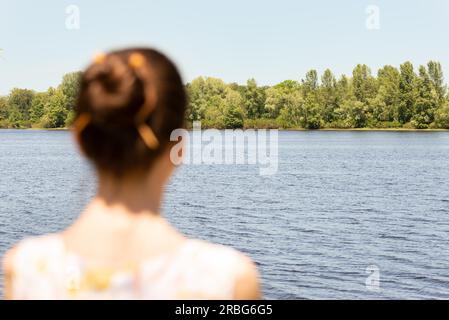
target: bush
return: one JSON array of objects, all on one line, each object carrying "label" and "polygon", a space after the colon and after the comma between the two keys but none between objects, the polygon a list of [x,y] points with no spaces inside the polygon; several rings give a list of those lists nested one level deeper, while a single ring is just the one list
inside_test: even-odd
[{"label": "bush", "polygon": [[351,128],[351,123],[347,121],[343,120],[335,120],[325,125],[325,128],[336,129],[347,129]]},{"label": "bush", "polygon": [[410,122],[411,126],[416,129],[427,129],[429,126],[429,117],[426,115],[421,114],[417,114],[413,116]]},{"label": "bush", "polygon": [[69,127],[73,124],[75,117],[75,112],[72,110],[68,112],[65,122],[65,127]]},{"label": "bush", "polygon": [[309,117],[305,123],[305,128],[308,129],[314,130],[319,129],[322,127],[321,119],[317,117]]},{"label": "bush", "polygon": [[367,128],[376,128],[380,129],[385,128],[398,128],[402,127],[402,124],[400,122],[396,121],[383,121],[369,120],[367,124]]},{"label": "bush", "polygon": [[[214,128],[219,129],[225,129],[224,123],[223,123],[222,119],[218,118],[214,119],[204,119],[200,120],[202,129]],[[192,123],[191,121],[188,125],[188,128],[192,129]]]},{"label": "bush", "polygon": [[435,112],[435,121],[433,124],[434,127],[435,125],[435,128],[449,129],[449,104],[447,104]]},{"label": "bush", "polygon": [[276,119],[266,118],[262,118],[258,119],[245,119],[244,122],[244,128],[253,129],[277,129],[281,127],[281,126]]},{"label": "bush", "polygon": [[234,129],[239,128],[243,128],[244,123],[243,114],[239,109],[235,108],[229,108],[225,113],[224,120],[224,124],[225,128]]},{"label": "bush", "polygon": [[407,129],[414,129],[413,124],[412,126],[411,122],[408,122],[404,124],[403,123],[402,128]]}]

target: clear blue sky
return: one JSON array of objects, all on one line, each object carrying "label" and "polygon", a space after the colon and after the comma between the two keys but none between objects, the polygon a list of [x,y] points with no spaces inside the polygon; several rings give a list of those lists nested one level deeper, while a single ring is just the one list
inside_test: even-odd
[{"label": "clear blue sky", "polygon": [[[449,80],[449,1],[445,0],[370,0],[312,0],[308,1],[292,0],[251,1],[247,0],[153,0],[139,1],[127,0],[115,1],[97,0],[93,1],[75,0],[70,1],[52,0],[0,0],[0,48],[4,49],[0,54],[0,94],[6,94],[12,87],[22,87],[40,90],[57,85],[64,73],[81,69],[88,63],[95,52],[131,45],[150,45],[163,50],[179,64],[185,82],[201,75],[219,77],[228,82],[243,83],[252,76],[261,84],[273,84],[286,79],[300,79],[308,69],[314,68],[321,72],[329,66],[336,74],[349,74],[357,63],[367,63],[375,72],[381,65],[390,64],[397,66],[408,59],[417,64],[422,64],[431,59],[440,60]],[[66,16],[65,9],[72,3],[80,8],[80,30],[68,30],[65,25]],[[380,10],[380,30],[370,30],[366,28],[367,15],[365,11],[368,5],[377,5]]]}]

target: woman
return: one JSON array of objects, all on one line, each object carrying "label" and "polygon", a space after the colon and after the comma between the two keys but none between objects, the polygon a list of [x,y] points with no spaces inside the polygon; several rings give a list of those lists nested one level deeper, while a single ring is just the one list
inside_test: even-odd
[{"label": "woman", "polygon": [[159,52],[151,49],[129,49],[98,56],[83,74],[77,106],[74,133],[82,152],[95,165],[99,182],[97,194],[77,220],[64,232],[25,239],[8,252],[4,257],[5,292],[6,298],[21,299],[235,299],[259,299],[259,285],[256,267],[247,257],[230,248],[187,238],[174,229],[159,213],[164,187],[175,168],[169,156],[174,143],[170,141],[171,131],[182,127],[186,105],[186,96],[179,73],[171,61]]}]

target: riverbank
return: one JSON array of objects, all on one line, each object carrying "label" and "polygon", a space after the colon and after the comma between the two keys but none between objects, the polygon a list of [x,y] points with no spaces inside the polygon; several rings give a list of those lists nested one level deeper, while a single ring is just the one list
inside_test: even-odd
[{"label": "riverbank", "polygon": [[324,128],[322,129],[313,130],[307,129],[285,129],[288,131],[367,131],[369,132],[376,131],[401,132],[449,132],[449,129],[424,129],[402,128]]},{"label": "riverbank", "polygon": [[[449,129],[425,129],[403,128],[326,128],[316,129],[294,128],[270,128],[272,129],[276,129],[280,131],[336,131],[334,132],[343,131],[353,131],[358,132],[362,131],[369,132],[376,132],[376,131],[380,132],[384,131],[389,132],[449,132]],[[28,130],[32,131],[35,130],[58,131],[69,131],[71,128],[65,127],[63,128],[0,128],[0,130]],[[263,129],[268,129],[266,128],[242,128],[243,130],[252,129],[256,130]],[[205,127],[201,129],[213,129]],[[192,130],[190,127],[188,130]],[[223,130],[222,128],[218,130]]]}]

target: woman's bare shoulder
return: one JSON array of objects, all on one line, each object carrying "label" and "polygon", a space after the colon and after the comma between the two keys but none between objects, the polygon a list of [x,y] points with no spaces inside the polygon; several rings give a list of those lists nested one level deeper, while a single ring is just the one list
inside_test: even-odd
[{"label": "woman's bare shoulder", "polygon": [[235,294],[235,299],[261,299],[259,273],[256,264],[250,258],[245,255],[241,254],[240,261],[240,274],[236,281]]},{"label": "woman's bare shoulder", "polygon": [[14,267],[14,262],[17,256],[21,253],[33,253],[35,256],[39,249],[43,250],[56,243],[56,241],[59,241],[57,233],[37,236],[24,238],[18,242],[8,250],[7,250],[2,259],[2,266],[5,271],[12,271]]},{"label": "woman's bare shoulder", "polygon": [[231,247],[219,244],[212,243],[200,240],[194,240],[204,249],[203,252],[209,257],[214,260],[215,263],[224,265],[228,268],[232,268],[236,273],[234,296],[235,299],[257,299],[261,298],[260,287],[260,278],[257,266],[251,258],[245,254]]},{"label": "woman's bare shoulder", "polygon": [[7,251],[4,255],[2,259],[2,267],[4,275],[4,295],[5,299],[11,299],[13,298],[12,291],[12,281],[14,270],[14,261],[17,249],[16,247],[13,247]]},{"label": "woman's bare shoulder", "polygon": [[5,272],[5,274],[11,273],[13,269],[13,264],[14,258],[16,254],[17,250],[17,246],[18,245],[14,246],[8,250],[7,250],[2,259],[2,267]]}]

